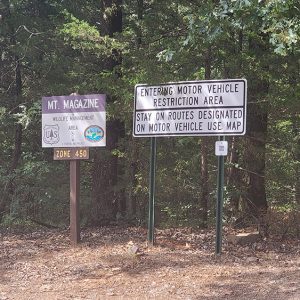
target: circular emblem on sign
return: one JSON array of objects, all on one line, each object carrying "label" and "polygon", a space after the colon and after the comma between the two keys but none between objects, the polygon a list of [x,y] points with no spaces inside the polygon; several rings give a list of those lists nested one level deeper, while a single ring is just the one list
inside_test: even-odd
[{"label": "circular emblem on sign", "polygon": [[93,126],[90,126],[85,130],[84,135],[87,140],[91,142],[97,142],[101,141],[104,137],[104,130],[100,127],[96,125],[91,125]]}]

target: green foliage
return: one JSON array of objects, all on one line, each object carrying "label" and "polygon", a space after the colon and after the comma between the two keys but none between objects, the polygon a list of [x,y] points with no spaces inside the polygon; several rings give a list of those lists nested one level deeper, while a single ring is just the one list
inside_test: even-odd
[{"label": "green foliage", "polygon": [[41,112],[41,108],[40,103],[33,103],[28,109],[25,105],[21,105],[19,106],[20,112],[13,115],[14,117],[17,121],[17,123],[21,124],[25,130],[27,129],[29,125],[37,121],[40,116]]},{"label": "green foliage", "polygon": [[275,47],[274,52],[281,55],[286,55],[290,52],[293,52],[294,50],[299,51],[298,46],[299,39],[300,35],[300,27],[299,14],[300,6],[298,2],[293,1],[289,0],[290,1],[268,1],[264,8],[261,11],[261,15],[263,19],[263,26],[262,30],[270,36],[270,43]]},{"label": "green foliage", "polygon": [[267,183],[270,201],[274,205],[278,205],[279,208],[296,204],[294,196],[295,194],[295,186],[298,182],[293,179],[297,178],[296,171],[299,166],[299,161],[294,152],[298,150],[297,141],[295,144],[295,140],[299,135],[299,134],[295,136],[292,120],[285,119],[287,120],[280,120],[274,124],[275,126],[271,128],[273,139],[272,144],[269,145],[268,150],[269,155],[266,161],[268,167],[268,171],[267,175],[269,179]]},{"label": "green foliage", "polygon": [[[123,190],[127,203],[132,201],[136,203],[135,217],[141,225],[145,220],[148,197],[149,149],[149,139],[132,139],[133,86],[139,83],[158,84],[163,82],[212,78],[247,78],[250,92],[248,98],[257,111],[267,111],[269,119],[266,159],[266,185],[269,204],[280,207],[296,207],[296,191],[299,184],[299,121],[300,101],[299,68],[300,64],[299,47],[299,2],[294,0],[282,1],[251,1],[247,0],[223,1],[143,1],[143,7],[139,7],[136,2],[123,1],[123,32],[107,35],[105,30],[106,23],[99,16],[113,17],[116,7],[106,7],[105,12],[101,1],[38,1],[14,0],[9,7],[0,6],[1,21],[0,98],[0,190],[5,190],[4,221],[8,223],[17,218],[35,218],[53,224],[68,224],[68,165],[62,162],[53,162],[51,150],[42,150],[40,146],[41,132],[41,97],[48,95],[67,95],[73,92],[82,94],[98,92],[108,94],[107,120],[120,120],[125,126],[125,131],[116,148],[110,152],[103,150],[104,158],[112,155],[118,159],[118,182],[111,190],[115,207],[119,209],[115,195]],[[211,146],[207,154],[208,168],[208,182],[202,183],[200,175],[201,155],[199,138],[159,138],[157,180],[157,207],[163,212],[161,224],[184,225],[199,223],[200,202],[204,184],[208,187],[208,205],[209,223],[214,217],[216,160]],[[248,169],[245,164],[246,142],[242,137],[237,144],[238,161],[232,163],[238,172],[240,182],[230,182],[226,188],[225,211],[229,218],[234,213],[231,207],[232,199],[246,197]],[[94,160],[93,155],[90,162],[84,165],[82,181],[82,219],[84,224],[88,224],[94,207],[91,194],[93,178],[92,167]],[[15,124],[22,124],[21,154],[16,170],[10,170],[15,146]],[[15,79],[17,62],[20,66],[22,81],[21,92],[17,92]],[[260,82],[268,83],[268,93],[256,88]]]},{"label": "green foliage", "polygon": [[96,26],[90,25],[86,20],[80,20],[65,10],[63,14],[66,20],[59,30],[59,34],[63,37],[65,44],[72,47],[74,50],[78,50],[84,55],[95,55],[99,58],[105,58],[108,56],[112,56],[114,51],[120,51],[124,48],[123,44],[114,38],[107,36],[101,36],[99,31]]}]

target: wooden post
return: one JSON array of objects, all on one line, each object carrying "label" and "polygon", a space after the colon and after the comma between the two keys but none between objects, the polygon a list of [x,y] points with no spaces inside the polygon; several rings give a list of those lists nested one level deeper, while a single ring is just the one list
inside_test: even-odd
[{"label": "wooden post", "polygon": [[79,213],[79,209],[80,187],[80,161],[78,160],[71,160],[70,163],[70,237],[71,243],[74,247],[75,246],[79,243],[80,239],[80,230]]}]

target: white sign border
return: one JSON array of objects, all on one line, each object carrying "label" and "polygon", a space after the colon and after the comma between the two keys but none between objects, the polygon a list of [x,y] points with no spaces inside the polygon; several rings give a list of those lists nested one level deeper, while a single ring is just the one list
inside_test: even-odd
[{"label": "white sign border", "polygon": [[[41,122],[42,128],[42,136],[41,134],[42,141],[41,145],[43,149],[64,148],[105,148],[107,140],[106,115],[106,94],[90,94],[80,95],[78,94],[74,95],[70,95],[48,96],[42,96],[42,118]],[[73,100],[91,98],[93,99],[99,97],[101,98],[100,105],[103,109],[88,111],[77,111],[77,109],[66,109],[69,110],[74,110],[71,112],[65,112],[58,109],[58,112],[51,113],[43,111],[44,101],[50,100],[55,101],[59,101],[60,103],[65,100]],[[45,133],[45,129],[47,126],[52,127],[63,128],[63,131],[59,131],[60,135],[59,139],[57,143],[45,143],[44,137]],[[99,141],[96,142],[92,141],[88,141],[84,136],[85,130],[90,127],[100,127],[104,134],[103,138]],[[66,128],[72,126],[76,127],[76,131],[78,131],[78,127],[82,135],[81,139],[76,140],[67,142],[62,142],[62,136],[66,135]],[[91,121],[69,120],[70,117],[79,118],[85,115],[92,116],[95,121],[91,122]],[[54,122],[50,120],[54,118],[67,118],[64,120],[60,120]],[[85,129],[80,128],[81,125],[85,125]],[[73,132],[73,129],[69,129],[70,132]],[[59,124],[61,121],[63,125]],[[61,137],[61,132],[63,134]]]},{"label": "white sign border", "polygon": [[[236,78],[234,79],[227,79],[201,80],[189,81],[169,82],[155,85],[143,84],[139,84],[135,85],[134,98],[133,124],[133,137],[164,137],[187,136],[227,136],[246,135],[247,106],[247,80],[244,78]],[[244,82],[243,113],[244,119],[242,131],[237,133],[238,132],[227,133],[229,132],[213,132],[207,133],[209,132],[199,133],[200,132],[194,133],[161,133],[147,134],[149,133],[143,134],[136,134],[135,130],[136,126],[136,118],[137,108],[136,110],[137,103],[136,98],[137,100],[137,87],[157,87],[171,85],[189,84],[206,83],[223,83],[226,82]],[[224,108],[228,108],[230,107],[215,106],[213,107],[206,107],[211,109]],[[172,109],[168,108],[161,108],[154,111],[159,111],[172,110]],[[148,111],[146,110],[137,110],[140,111]],[[180,108],[183,110],[188,108]],[[192,109],[198,109],[193,107]],[[151,109],[152,112],[155,109]],[[173,109],[174,111],[178,109]]]}]

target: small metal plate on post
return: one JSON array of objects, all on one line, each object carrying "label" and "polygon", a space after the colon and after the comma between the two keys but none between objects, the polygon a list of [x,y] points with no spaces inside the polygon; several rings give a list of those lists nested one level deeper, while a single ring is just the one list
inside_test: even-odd
[{"label": "small metal plate on post", "polygon": [[228,153],[228,142],[226,141],[216,141],[215,146],[215,155],[218,156],[226,156]]},{"label": "small metal plate on post", "polygon": [[89,159],[89,148],[85,147],[83,148],[54,148],[54,160],[80,160]]}]

